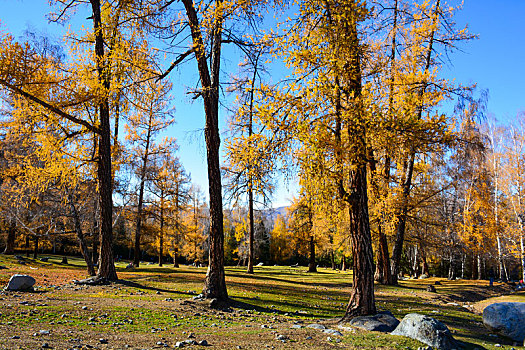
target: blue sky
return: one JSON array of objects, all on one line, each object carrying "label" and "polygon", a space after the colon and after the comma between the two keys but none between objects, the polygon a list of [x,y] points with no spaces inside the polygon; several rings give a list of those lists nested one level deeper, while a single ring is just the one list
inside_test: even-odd
[{"label": "blue sky", "polygon": [[[489,89],[488,111],[501,122],[508,123],[521,111],[525,111],[525,22],[522,18],[525,14],[525,0],[465,0],[463,9],[456,17],[459,28],[468,24],[469,31],[479,35],[479,39],[470,42],[462,47],[462,52],[456,52],[450,56],[452,62],[445,67],[443,74],[461,84],[477,83],[479,89]],[[192,181],[200,186],[203,191],[207,193],[206,153],[202,131],[204,124],[204,114],[201,100],[194,101],[185,92],[198,78],[195,64],[191,61],[182,70],[171,72],[171,78],[174,83],[174,102],[176,106],[176,123],[166,134],[176,138],[180,147],[179,156],[183,165],[192,176]],[[39,31],[50,33],[58,39],[65,27],[54,24],[48,24],[45,15],[50,11],[46,0],[0,0],[0,19],[3,29],[17,36],[29,26]],[[295,185],[288,189],[282,184],[276,193],[273,207],[287,205],[295,190]],[[238,52],[230,51],[229,57],[222,66],[224,70],[237,71]],[[226,113],[222,113],[221,131],[225,132],[224,121]],[[459,1],[451,1],[450,4],[457,5]],[[90,25],[89,21],[83,19],[85,25]]]}]

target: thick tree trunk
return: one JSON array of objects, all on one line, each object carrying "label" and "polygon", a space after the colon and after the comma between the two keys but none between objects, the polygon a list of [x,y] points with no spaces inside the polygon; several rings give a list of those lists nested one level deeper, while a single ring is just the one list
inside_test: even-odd
[{"label": "thick tree trunk", "polygon": [[346,257],[344,254],[342,257],[342,271],[346,271],[347,269],[347,264]]},{"label": "thick tree trunk", "polygon": [[214,20],[212,31],[211,64],[211,72],[209,69],[200,24],[192,0],[182,0],[190,26],[194,50],[201,82],[206,121],[205,126],[205,136],[207,155],[211,223],[209,241],[209,263],[204,285],[203,293],[206,298],[215,298],[225,301],[228,297],[225,280],[224,265],[224,245],[221,178],[219,159],[220,138],[218,125],[219,93],[219,80],[222,36],[223,16],[221,0],[216,1],[217,9]]},{"label": "thick tree trunk", "polygon": [[313,235],[310,235],[309,246],[309,267],[308,272],[317,272],[317,267],[315,255],[315,243]]},{"label": "thick tree trunk", "polygon": [[374,290],[374,273],[372,244],[369,224],[368,207],[366,167],[367,166],[363,165],[359,168],[351,171],[350,183],[353,183],[352,199],[349,210],[350,218],[350,230],[352,246],[353,260],[353,286],[348,306],[343,320],[348,320],[356,316],[365,315],[370,315],[376,313]]},{"label": "thick tree trunk", "polygon": [[7,233],[6,246],[4,250],[3,254],[9,255],[13,255],[14,253],[16,234],[16,224],[14,220],[10,220],[9,225],[7,229]]},{"label": "thick tree trunk", "polygon": [[92,260],[91,259],[82,229],[81,224],[80,218],[76,207],[73,200],[72,194],[68,190],[67,196],[73,218],[75,230],[79,244],[80,250],[83,257],[86,263],[88,273],[91,277],[96,275]]},{"label": "thick tree trunk", "polygon": [[247,273],[253,274],[254,256],[254,220],[253,197],[253,191],[250,187],[248,190],[249,212],[249,237],[248,262]]},{"label": "thick tree trunk", "polygon": [[177,268],[179,267],[178,258],[178,248],[176,247],[174,248],[173,259],[173,265],[174,265],[173,267]]},{"label": "thick tree trunk", "polygon": [[[114,264],[113,250],[112,219],[112,213],[113,209],[112,198],[113,186],[112,179],[110,113],[108,97],[104,97],[99,104],[99,127],[100,131],[98,141],[98,167],[97,171],[99,191],[100,217],[100,239],[99,262],[97,278],[104,278],[108,280],[116,280],[117,276]],[[109,91],[110,85],[108,69],[104,52],[104,43],[103,30],[101,20],[101,11],[100,0],[90,0],[92,6],[94,29],[95,53],[96,65],[99,81],[105,89]]]}]

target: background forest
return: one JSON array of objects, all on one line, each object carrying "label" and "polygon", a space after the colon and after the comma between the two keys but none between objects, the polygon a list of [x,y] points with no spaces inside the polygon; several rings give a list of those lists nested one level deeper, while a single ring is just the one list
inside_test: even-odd
[{"label": "background forest", "polygon": [[[312,273],[318,264],[342,270],[355,266],[365,254],[373,254],[374,280],[384,284],[396,284],[399,277],[427,275],[458,278],[511,280],[525,278],[525,172],[525,115],[519,115],[505,126],[486,114],[487,92],[443,78],[442,71],[448,53],[467,46],[477,36],[455,25],[456,8],[441,0],[337,1],[167,1],[50,1],[50,22],[73,23],[88,10],[87,27],[69,31],[60,43],[29,30],[19,39],[0,28],[0,197],[0,245],[5,254],[46,254],[83,255],[89,274],[115,278],[113,260],[129,260],[136,269],[143,261],[165,264],[245,265],[252,273],[254,264],[307,265]],[[179,159],[177,141],[165,135],[177,118],[172,85],[181,85],[173,71],[195,68],[200,77],[186,93],[204,108],[210,195],[195,185]],[[288,208],[270,209],[275,186],[296,181],[301,190]],[[239,63],[236,71],[221,70],[224,59]],[[370,235],[370,252],[358,250],[365,234]],[[219,130],[219,114],[227,119],[226,128]]]}]

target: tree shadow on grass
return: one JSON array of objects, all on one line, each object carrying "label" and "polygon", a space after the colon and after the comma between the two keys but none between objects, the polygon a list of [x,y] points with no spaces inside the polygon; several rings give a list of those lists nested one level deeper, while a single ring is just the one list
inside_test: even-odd
[{"label": "tree shadow on grass", "polygon": [[119,280],[113,282],[116,284],[139,289],[155,291],[167,293],[172,293],[189,296],[195,295],[194,293],[178,291],[177,290],[173,290],[162,288],[153,287],[145,285],[135,282],[132,281],[119,279]]}]

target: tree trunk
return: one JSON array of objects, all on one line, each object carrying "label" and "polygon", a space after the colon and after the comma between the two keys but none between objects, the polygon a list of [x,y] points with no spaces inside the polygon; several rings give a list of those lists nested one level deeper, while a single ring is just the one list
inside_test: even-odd
[{"label": "tree trunk", "polygon": [[[401,184],[402,192],[401,205],[396,216],[398,220],[396,227],[396,238],[393,253],[392,280],[393,284],[397,284],[398,275],[400,271],[401,256],[403,247],[408,210],[408,202],[410,195],[412,184],[412,180],[416,151],[412,146],[411,148],[405,162]],[[432,29],[429,40],[429,45],[426,51],[425,66],[424,72],[427,73],[430,67],[435,33],[435,29]],[[440,0],[437,0],[434,10],[433,26],[437,23],[440,5]],[[417,107],[417,116],[418,120],[421,120],[423,112],[423,102]],[[419,91],[418,96],[420,100],[425,93],[427,85],[423,83],[423,87]]]},{"label": "tree trunk", "polygon": [[163,256],[163,241],[164,231],[163,233],[164,225],[164,213],[163,209],[164,203],[163,191],[161,189],[161,196],[160,217],[160,229],[159,236],[160,234],[159,241],[159,266],[163,266],[162,258]]},{"label": "tree trunk", "polygon": [[420,258],[422,262],[422,274],[424,274],[428,276],[430,276],[428,263],[427,260],[426,252],[422,244],[420,242]]},{"label": "tree trunk", "polygon": [[[112,219],[112,214],[113,208],[112,199],[113,185],[112,181],[110,113],[108,97],[104,97],[99,104],[99,132],[98,166],[97,173],[98,177],[100,213],[100,240],[99,263],[97,277],[109,280],[116,280],[117,276],[114,264],[113,250]],[[101,19],[101,11],[100,0],[90,0],[92,6],[93,16],[96,66],[99,81],[106,91],[109,91],[110,85],[110,80],[104,52],[104,41],[102,24]]]},{"label": "tree trunk", "polygon": [[137,211],[135,230],[134,253],[134,258],[133,265],[139,268],[140,262],[141,243],[140,243],[142,223],[142,215],[143,207],[144,191],[146,179],[146,174],[149,152],[151,136],[151,131],[153,115],[154,114],[150,113],[149,118],[144,155],[142,159],[142,165],[140,175],[139,194],[138,198]]},{"label": "tree trunk", "polygon": [[309,246],[309,253],[310,251],[309,258],[309,267],[308,272],[317,272],[317,267],[315,255],[315,243],[313,235],[310,235]]},{"label": "tree trunk", "polygon": [[448,278],[449,280],[453,280],[455,277],[455,273],[453,261],[453,258],[452,253],[449,258],[449,265]]},{"label": "tree trunk", "polygon": [[[384,219],[380,218],[378,225],[378,245],[376,270],[374,278],[380,283],[386,285],[396,284],[397,280],[393,282],[387,238],[383,228],[383,223]],[[398,0],[395,0],[394,5],[391,47],[390,66],[389,97],[388,112],[389,116],[393,121],[394,117],[394,96],[395,74],[396,50],[397,27],[398,11]],[[387,148],[383,172],[384,187],[388,191],[390,187],[390,167],[391,159]],[[377,180],[372,181],[373,190],[375,190],[376,197],[381,198],[381,192]],[[370,162],[371,178],[376,172],[376,162],[374,157],[370,157]]]},{"label": "tree trunk", "polygon": [[368,207],[366,176],[366,166],[362,165],[360,169],[352,170],[350,183],[354,184],[353,194],[354,198],[350,203],[350,230],[352,246],[353,260],[353,286],[348,306],[343,320],[348,320],[356,316],[376,314],[374,290],[374,274],[373,257],[371,237],[369,224]]},{"label": "tree trunk", "polygon": [[26,257],[29,257],[30,255],[30,239],[29,235],[26,235],[25,238],[25,243]]},{"label": "tree trunk", "polygon": [[336,270],[335,258],[335,254],[332,248],[330,255],[331,259],[331,264],[332,270]]},{"label": "tree trunk", "polygon": [[248,193],[249,209],[249,237],[248,262],[247,273],[253,274],[254,254],[254,222],[253,199],[253,191],[249,185]]},{"label": "tree trunk", "polygon": [[14,253],[16,234],[16,224],[14,220],[10,220],[9,225],[7,229],[7,233],[6,246],[4,250],[3,254],[9,255],[13,255]]},{"label": "tree trunk", "polygon": [[417,279],[419,277],[419,273],[418,258],[418,247],[416,244],[413,248],[414,252],[414,256],[412,268],[413,272],[413,277],[414,275]]},{"label": "tree trunk", "polygon": [[501,239],[499,234],[497,234],[497,239],[498,263],[499,280],[504,280],[504,268],[503,263],[502,250]]},{"label": "tree trunk", "polygon": [[80,250],[83,257],[86,263],[88,273],[91,277],[96,275],[92,260],[90,255],[88,249],[82,230],[80,218],[72,196],[68,189],[66,189],[67,193],[67,196],[73,218],[75,230],[79,244]]},{"label": "tree trunk", "polygon": [[173,264],[175,268],[178,268],[179,267],[178,258],[178,248],[176,247],[174,248],[173,259]]},{"label": "tree trunk", "polygon": [[39,243],[39,237],[40,236],[36,235],[34,237],[34,246],[33,255],[33,259],[37,259]]},{"label": "tree trunk", "polygon": [[520,250],[521,260],[522,276],[522,280],[524,280],[525,282],[525,240],[523,232],[523,230],[521,230],[520,233]]},{"label": "tree trunk", "polygon": [[346,257],[343,253],[342,260],[342,271],[346,271],[347,269],[347,264]]},{"label": "tree trunk", "polygon": [[211,75],[208,67],[207,56],[200,25],[192,0],[182,0],[184,5],[190,26],[192,37],[195,57],[196,57],[201,84],[206,119],[205,124],[205,138],[207,153],[208,175],[210,203],[210,217],[211,221],[209,241],[209,263],[204,285],[203,293],[206,298],[215,298],[225,301],[228,297],[225,280],[224,265],[224,244],[221,175],[219,160],[220,135],[218,126],[219,92],[219,80],[223,21],[222,0],[216,0],[217,10],[215,14],[212,32],[211,63]]},{"label": "tree trunk", "polygon": [[100,236],[99,231],[98,218],[99,214],[98,205],[98,200],[99,199],[95,198],[93,211],[92,226],[92,262],[98,266],[99,262],[98,261],[99,255],[98,257],[99,238]]}]

